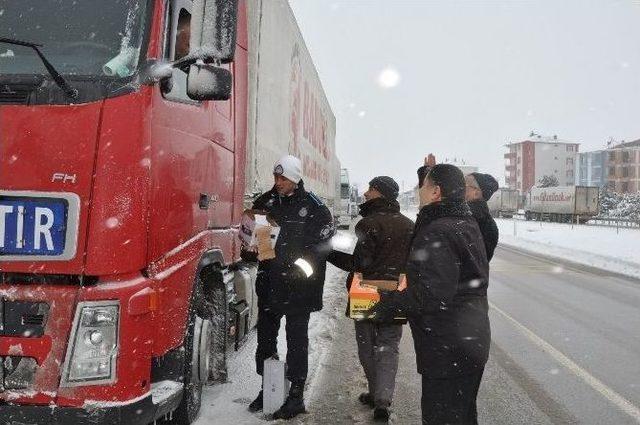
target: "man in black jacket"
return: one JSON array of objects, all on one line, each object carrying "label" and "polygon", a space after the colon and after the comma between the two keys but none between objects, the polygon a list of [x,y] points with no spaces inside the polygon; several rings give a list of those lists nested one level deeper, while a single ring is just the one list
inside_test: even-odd
[{"label": "man in black jacket", "polygon": [[[303,394],[308,368],[308,325],[311,312],[321,310],[326,267],[326,257],[330,251],[330,240],[334,232],[332,215],[326,206],[312,193],[305,190],[302,179],[302,165],[298,158],[288,155],[279,160],[274,167],[274,187],[256,200],[252,209],[265,211],[281,228],[275,247],[275,259],[260,261],[256,286],[259,307],[257,328],[258,340],[256,355],[256,372],[262,376],[264,360],[277,356],[277,338],[282,317],[286,316],[287,358],[287,377],[291,383],[289,395],[283,406],[273,414],[275,419],[289,419],[305,411]],[[260,411],[263,406],[263,391],[249,406],[250,411]],[[245,251],[242,258],[251,259],[256,254]]]},{"label": "man in black jacket", "polygon": [[408,315],[414,341],[418,371],[422,376],[422,406],[423,424],[457,424],[462,425],[477,424],[476,397],[489,352],[490,338],[487,292],[489,268],[481,232],[464,199],[465,183],[463,174],[456,166],[440,163],[430,170],[419,193],[424,206],[419,212],[406,266],[408,285],[407,290],[381,293],[381,302],[373,309],[379,318],[392,317],[400,312]]},{"label": "man in black jacket", "polygon": [[498,189],[499,185],[495,178],[488,174],[474,172],[465,176],[466,188],[465,198],[471,210],[473,216],[478,223],[481,232],[483,236],[488,261],[491,261],[498,242],[499,234],[498,228],[494,219],[490,214],[487,202]]},{"label": "man in black jacket", "polygon": [[[397,200],[399,188],[396,182],[389,176],[379,176],[370,181],[369,188],[364,194],[366,202],[360,205],[360,214],[363,218],[355,226],[357,242],[352,255],[337,251],[333,251],[328,258],[329,262],[350,273],[347,280],[347,286],[349,290],[354,272],[362,273],[363,279],[398,281],[399,275],[403,272],[414,223],[400,212],[400,206]],[[365,320],[355,321],[356,338],[360,362],[364,370],[368,383],[368,392],[361,394],[359,399],[362,403],[374,408],[374,419],[388,421],[395,385],[395,379],[398,366],[399,345],[404,322],[391,319],[382,323]]]}]

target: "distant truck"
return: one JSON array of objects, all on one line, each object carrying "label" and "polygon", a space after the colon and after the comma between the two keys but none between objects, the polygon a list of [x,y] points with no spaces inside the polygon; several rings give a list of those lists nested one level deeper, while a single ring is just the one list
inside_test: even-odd
[{"label": "distant truck", "polygon": [[599,211],[599,188],[592,186],[565,186],[561,187],[545,187],[547,188],[533,187],[529,192],[525,204],[525,220],[543,220],[557,222],[586,222],[593,217],[598,215]]},{"label": "distant truck", "polygon": [[358,214],[358,210],[357,206],[358,196],[357,188],[351,184],[348,171],[346,168],[342,168],[340,175],[340,206],[336,218],[338,228],[348,228],[353,220]]},{"label": "distant truck", "polygon": [[490,213],[493,217],[505,217],[510,218],[518,212],[518,201],[519,193],[516,189],[499,188],[488,201],[488,205]]}]

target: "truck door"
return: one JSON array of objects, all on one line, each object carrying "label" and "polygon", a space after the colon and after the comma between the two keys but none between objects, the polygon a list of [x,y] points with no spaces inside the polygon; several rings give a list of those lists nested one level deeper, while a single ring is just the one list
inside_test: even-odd
[{"label": "truck door", "polygon": [[[172,78],[165,83],[154,97],[152,128],[152,195],[150,217],[151,232],[149,242],[150,260],[155,259],[197,234],[209,228],[229,227],[231,220],[231,203],[233,191],[234,150],[231,101],[221,102],[200,102],[191,100],[186,94],[187,80],[187,70],[173,69]],[[165,20],[163,60],[172,61],[187,55],[191,47],[189,43],[193,0],[169,0]]]}]

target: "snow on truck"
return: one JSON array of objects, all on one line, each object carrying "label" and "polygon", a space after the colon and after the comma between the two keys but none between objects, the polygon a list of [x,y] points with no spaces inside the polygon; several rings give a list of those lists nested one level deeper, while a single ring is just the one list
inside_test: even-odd
[{"label": "snow on truck", "polygon": [[565,186],[561,187],[532,187],[527,195],[525,206],[525,218],[528,220],[545,220],[557,222],[585,222],[599,213],[599,188],[588,186]]},{"label": "snow on truck", "polygon": [[339,203],[339,164],[334,150],[335,120],[290,8],[285,0],[80,0],[73,2],[25,0],[5,3],[0,18],[0,318],[0,419],[11,424],[145,424],[170,417],[177,424],[191,424],[199,413],[203,383],[225,379],[227,352],[241,345],[256,320],[255,268],[240,261],[237,230],[245,203],[272,186],[272,165],[278,157],[289,152],[302,158],[305,184],[335,208]]},{"label": "snow on truck", "polygon": [[490,214],[494,217],[505,217],[510,218],[518,212],[518,205],[519,193],[516,189],[499,188],[492,196],[487,203],[489,208]]}]

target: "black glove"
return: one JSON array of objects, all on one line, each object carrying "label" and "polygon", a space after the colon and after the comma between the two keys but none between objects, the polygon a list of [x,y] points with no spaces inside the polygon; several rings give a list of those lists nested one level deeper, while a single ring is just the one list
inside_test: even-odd
[{"label": "black glove", "polygon": [[307,276],[299,267],[294,265],[290,270],[288,274],[290,279],[293,280],[299,281],[300,280],[306,280]]},{"label": "black glove", "polygon": [[256,251],[241,249],[241,254],[240,252],[241,259],[245,261],[245,262],[256,263],[258,262],[258,255]]},{"label": "black glove", "polygon": [[397,313],[395,308],[390,303],[387,294],[379,291],[380,299],[368,312],[368,316],[372,321],[377,322],[386,322],[391,320],[395,317]]}]

